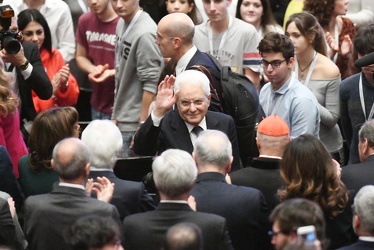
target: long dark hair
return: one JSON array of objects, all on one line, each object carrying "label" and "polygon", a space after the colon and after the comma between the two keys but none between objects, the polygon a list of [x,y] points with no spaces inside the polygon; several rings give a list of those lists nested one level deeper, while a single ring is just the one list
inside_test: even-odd
[{"label": "long dark hair", "polygon": [[38,23],[42,26],[44,30],[45,38],[41,48],[45,49],[50,53],[52,53],[52,41],[50,29],[45,18],[44,17],[37,9],[25,9],[19,13],[17,18],[18,18],[17,22],[19,30],[23,30],[30,22],[34,21]]},{"label": "long dark hair", "polygon": [[292,198],[305,198],[317,202],[325,213],[330,217],[335,217],[345,209],[348,201],[348,192],[346,187],[338,176],[336,168],[328,151],[320,140],[311,135],[305,134],[292,140],[285,148],[280,166],[281,177],[286,187],[277,190],[281,201]]}]

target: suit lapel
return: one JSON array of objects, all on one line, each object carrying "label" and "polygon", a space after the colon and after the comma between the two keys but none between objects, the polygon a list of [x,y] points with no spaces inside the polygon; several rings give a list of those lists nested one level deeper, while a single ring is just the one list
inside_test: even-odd
[{"label": "suit lapel", "polygon": [[211,112],[212,111],[208,111],[206,115],[206,119],[207,129],[216,129],[216,131],[219,123],[219,120],[214,117]]},{"label": "suit lapel", "polygon": [[175,142],[178,146],[179,149],[192,153],[193,149],[193,147],[189,133],[189,132],[185,123],[180,116],[178,110],[176,110],[172,112],[173,116],[172,120],[171,118],[170,126],[172,130],[171,133],[173,137]]}]

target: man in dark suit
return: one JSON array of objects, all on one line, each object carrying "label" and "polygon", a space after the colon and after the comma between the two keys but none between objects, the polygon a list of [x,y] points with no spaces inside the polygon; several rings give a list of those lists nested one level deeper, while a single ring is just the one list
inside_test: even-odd
[{"label": "man in dark suit", "polygon": [[[229,116],[219,112],[208,111],[211,98],[209,80],[204,73],[194,70],[186,70],[181,73],[175,78],[174,76],[166,77],[164,81],[159,85],[154,107],[151,114],[141,126],[135,135],[133,149],[136,154],[154,156],[157,152],[161,153],[167,149],[172,148],[177,148],[192,153],[193,149],[193,143],[196,138],[199,131],[209,129],[219,130],[225,133],[231,142],[233,150],[233,170],[241,168],[235,124],[233,119]],[[175,108],[172,107],[177,104]]]},{"label": "man in dark suit", "polygon": [[220,216],[193,211],[189,206],[187,202],[191,189],[194,184],[197,173],[197,168],[191,155],[184,151],[177,149],[169,149],[164,152],[154,160],[152,167],[154,175],[155,184],[159,192],[161,201],[158,207],[153,211],[131,215],[126,217],[124,221],[124,248],[134,250],[155,250],[159,250],[164,243],[167,230],[172,226],[181,222],[188,222],[196,224],[201,230],[205,250],[232,249],[231,242],[226,227],[225,219]]},{"label": "man in dark suit", "polygon": [[88,149],[83,142],[76,138],[69,138],[63,140],[56,145],[53,152],[53,157],[51,161],[52,166],[59,176],[60,182],[56,185],[51,193],[47,194],[31,196],[25,200],[25,214],[24,231],[31,250],[42,249],[71,249],[64,240],[63,235],[64,230],[79,218],[87,214],[96,215],[103,217],[110,217],[116,221],[121,228],[122,225],[119,219],[118,210],[112,205],[104,202],[110,200],[113,190],[113,185],[104,177],[100,185],[96,185],[97,196],[99,200],[89,197],[85,189],[84,185],[90,170],[90,154]]},{"label": "man in dark suit", "polygon": [[353,212],[353,227],[355,232],[359,237],[357,242],[349,246],[339,248],[339,250],[363,250],[374,249],[374,185],[366,185],[360,189],[354,199],[354,203],[352,207]]},{"label": "man in dark suit", "polygon": [[231,179],[232,184],[250,187],[258,189],[263,193],[270,211],[280,202],[276,195],[278,190],[283,184],[280,174],[279,164],[285,147],[290,140],[288,126],[284,120],[281,117],[274,115],[265,118],[258,124],[256,142],[260,153],[259,157],[254,159],[249,166],[239,170],[231,172],[229,175]]},{"label": "man in dark suit", "polygon": [[193,157],[198,168],[198,174],[196,182],[190,194],[195,198],[197,211],[217,214],[227,219],[228,230],[234,249],[265,249],[267,235],[267,231],[261,230],[267,222],[267,208],[264,197],[259,190],[252,188],[233,185],[228,184],[225,179],[225,175],[230,171],[232,159],[232,148],[230,142],[225,134],[216,130],[207,130],[200,133],[195,142],[195,148],[193,153]]},{"label": "man in dark suit", "polygon": [[349,189],[355,190],[357,192],[362,187],[366,185],[374,185],[374,178],[373,180],[374,172],[374,120],[369,120],[363,124],[361,128],[358,133],[358,142],[359,140],[358,148],[360,163],[348,165],[342,168],[341,179]]},{"label": "man in dark suit", "polygon": [[92,178],[95,180],[99,177],[105,177],[109,179],[111,183],[115,183],[113,196],[111,202],[118,210],[121,221],[128,215],[136,213],[154,210],[155,206],[153,199],[147,192],[143,183],[139,182],[128,181],[122,180],[116,177],[113,171],[117,158],[118,153],[122,147],[123,142],[119,128],[112,122],[108,120],[93,120],[83,131],[81,140],[87,145],[91,152],[90,173],[88,178]]},{"label": "man in dark suit", "polygon": [[197,65],[203,66],[208,71],[207,76],[211,82],[210,90],[212,97],[209,110],[222,112],[222,109],[216,93],[222,93],[220,81],[220,72],[208,56],[197,49],[193,43],[193,39],[195,30],[195,25],[189,16],[183,13],[172,13],[162,18],[158,24],[157,31],[157,36],[156,43],[159,47],[164,58],[170,58],[170,62],[175,66],[175,71],[174,75],[177,76],[183,71],[191,68],[192,66]]}]

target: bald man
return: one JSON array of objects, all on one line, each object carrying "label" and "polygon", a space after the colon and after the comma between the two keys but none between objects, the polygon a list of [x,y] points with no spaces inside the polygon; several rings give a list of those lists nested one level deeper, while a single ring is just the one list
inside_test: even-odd
[{"label": "bald man", "polygon": [[[52,166],[59,176],[60,182],[55,185],[51,193],[42,195],[30,196],[25,203],[25,219],[24,230],[30,249],[71,249],[64,240],[63,233],[71,224],[81,217],[88,214],[103,217],[110,217],[115,220],[120,227],[122,226],[117,209],[112,205],[92,198],[86,193],[84,185],[90,170],[90,154],[88,148],[83,142],[76,138],[69,138],[63,140],[56,145],[53,152]],[[106,183],[101,191],[108,190],[110,183]],[[98,197],[102,197],[102,193],[98,192]]]},{"label": "bald man", "polygon": [[175,76],[178,76],[182,72],[190,68],[195,65],[200,65],[206,68],[210,72],[207,76],[215,88],[211,89],[212,98],[209,110],[222,112],[220,104],[214,89],[215,89],[217,93],[222,93],[220,82],[220,71],[214,64],[206,54],[197,49],[193,42],[195,30],[195,25],[188,15],[181,13],[172,13],[162,18],[158,24],[157,30],[156,43],[159,47],[163,57],[172,59],[169,63],[176,64],[175,71]]}]

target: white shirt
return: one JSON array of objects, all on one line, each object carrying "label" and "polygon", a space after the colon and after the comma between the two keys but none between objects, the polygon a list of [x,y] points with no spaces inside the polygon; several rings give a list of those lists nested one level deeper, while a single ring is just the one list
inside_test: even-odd
[{"label": "white shirt", "polygon": [[188,64],[191,60],[192,58],[195,54],[197,50],[196,46],[195,45],[187,51],[179,60],[177,63],[175,72],[177,77],[181,72],[185,71],[186,68]]},{"label": "white shirt", "polygon": [[[72,18],[69,7],[64,1],[60,0],[45,0],[45,4],[41,7],[40,11],[47,21],[51,32],[52,40],[52,47],[58,49],[61,53],[65,61],[68,62],[74,58],[75,54],[75,38],[74,34]],[[4,0],[2,4],[7,4],[11,6],[14,10],[16,16],[23,10],[30,8],[25,4],[23,0]]]}]

